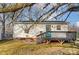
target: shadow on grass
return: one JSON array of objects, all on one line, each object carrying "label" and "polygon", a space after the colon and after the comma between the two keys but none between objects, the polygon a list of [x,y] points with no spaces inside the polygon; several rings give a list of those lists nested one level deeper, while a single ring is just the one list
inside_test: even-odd
[{"label": "shadow on grass", "polygon": [[14,40],[10,39],[11,40],[7,39],[9,40],[5,39],[4,40],[0,40],[0,44],[1,44],[12,41]]}]

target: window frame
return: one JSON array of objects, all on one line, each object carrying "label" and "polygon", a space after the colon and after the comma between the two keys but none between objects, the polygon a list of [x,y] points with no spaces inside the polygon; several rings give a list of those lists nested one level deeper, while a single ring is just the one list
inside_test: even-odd
[{"label": "window frame", "polygon": [[61,25],[57,25],[57,30],[61,30]]}]

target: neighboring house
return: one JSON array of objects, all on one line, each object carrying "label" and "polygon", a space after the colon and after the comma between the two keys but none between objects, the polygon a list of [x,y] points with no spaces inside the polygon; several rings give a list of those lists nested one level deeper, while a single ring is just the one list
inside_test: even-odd
[{"label": "neighboring house", "polygon": [[[33,37],[33,36],[37,36],[42,38],[50,38],[50,39],[65,39],[65,40],[75,40],[76,39],[76,31],[69,30],[69,23],[68,22],[64,22],[64,21],[44,21],[44,22],[35,22],[35,25],[34,22],[29,22],[28,20],[27,22],[16,22],[14,23],[14,27],[13,27],[13,38],[27,38],[27,37]],[[31,26],[31,28],[29,29],[29,31],[26,30]],[[28,32],[28,33],[27,33]]]}]

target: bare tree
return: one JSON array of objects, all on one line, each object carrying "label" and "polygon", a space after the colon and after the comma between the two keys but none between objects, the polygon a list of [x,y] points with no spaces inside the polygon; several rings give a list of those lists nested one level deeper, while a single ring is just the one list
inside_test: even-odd
[{"label": "bare tree", "polygon": [[[11,14],[13,14],[11,18],[12,18],[12,21],[8,23],[11,23],[13,24],[13,21],[17,21],[17,19],[21,13],[24,9],[24,6],[21,10],[14,12],[8,15],[5,13],[2,13],[3,17],[2,15],[0,22],[1,20],[2,26],[2,39],[5,39],[5,33],[6,35],[5,30],[6,23],[5,25],[5,23],[7,19],[8,18],[9,18]],[[1,5],[4,9],[6,6],[5,2],[4,4],[1,4]],[[7,15],[7,17],[5,16]],[[9,24],[9,25],[10,25],[11,24]]]},{"label": "bare tree", "polygon": [[32,3],[14,3],[16,4],[9,5],[9,6],[4,8],[0,8],[0,13],[2,13],[13,12],[17,11],[23,8],[24,6],[24,8],[27,7],[32,6],[34,4]]},{"label": "bare tree", "polygon": [[[46,20],[53,14],[58,11],[58,9],[65,5],[69,5],[67,6],[71,5],[69,4],[64,3],[66,4],[61,3],[63,4],[56,3],[58,4],[54,6],[53,4],[52,7],[52,8],[46,12],[43,11],[45,13],[39,12],[45,9],[46,8],[51,4],[49,3],[45,4],[44,8],[43,6],[42,8],[41,6],[42,10],[40,9],[40,11],[35,12],[35,16],[34,14],[33,16],[36,17],[36,21],[32,18],[32,13],[31,12],[33,5],[34,5],[36,4],[28,3],[14,3],[16,4],[5,7],[7,6],[4,4],[2,4],[3,8],[0,8],[0,13],[3,13],[3,18],[2,19],[4,20],[0,20],[2,22],[3,28],[3,34],[5,34],[5,19],[6,21],[5,17],[5,13],[9,12],[13,13],[13,16],[11,17],[12,19],[11,23],[10,21],[8,25],[13,24],[13,22],[17,21],[17,20],[22,13],[22,11],[26,8],[24,7],[28,7],[29,17],[28,16],[29,20],[30,21],[34,23],[26,29],[28,33],[32,26],[33,27],[38,21],[38,23]],[[68,12],[69,12],[69,13],[65,20],[63,21],[66,21],[70,14],[72,9],[74,8],[69,8],[71,9],[68,9],[60,13],[58,13],[55,17],[51,17],[56,19],[57,20],[58,20],[57,17],[61,16],[59,15],[63,15]],[[43,13],[41,15],[38,13]],[[38,7],[39,7],[39,6],[38,5]],[[61,10],[60,9],[60,11],[61,11]],[[26,17],[27,17],[27,16],[26,15]],[[38,18],[38,16],[39,16],[39,17]],[[45,18],[45,16],[46,16],[46,17]],[[48,21],[49,21],[49,20],[48,19]],[[26,27],[27,27],[27,26],[26,25]],[[4,38],[4,35],[3,36]]]},{"label": "bare tree", "polygon": [[[58,8],[64,5],[65,4],[58,4],[58,5],[54,7],[56,8],[53,7],[48,11],[41,15],[40,14],[38,19],[37,17],[37,20],[31,25],[29,27],[27,31],[28,33],[32,26],[34,26],[38,21],[38,23],[45,20],[47,17],[48,19],[49,15],[53,14]],[[48,14],[49,14],[45,19],[43,19],[41,18],[43,17]],[[50,4],[49,3],[49,5],[50,5]],[[52,12],[51,13],[51,11],[52,11]]]},{"label": "bare tree", "polygon": [[[3,26],[2,31],[2,39],[5,39],[5,13],[3,13],[3,17],[2,20],[3,18],[2,23],[2,28]],[[6,5],[7,4],[1,4],[4,9]]]}]

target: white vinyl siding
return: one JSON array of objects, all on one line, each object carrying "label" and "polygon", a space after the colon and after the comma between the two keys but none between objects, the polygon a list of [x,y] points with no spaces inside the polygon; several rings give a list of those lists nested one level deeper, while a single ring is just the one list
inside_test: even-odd
[{"label": "white vinyl siding", "polygon": [[[50,25],[51,27],[50,26],[50,31],[68,31],[68,25],[66,24],[60,24],[61,29],[59,30],[57,30],[57,25],[59,24],[34,24],[35,25],[31,27],[29,31],[29,33],[25,32],[25,30],[23,28],[26,28],[26,29],[30,26],[33,24],[21,24],[23,23],[19,24],[14,24],[13,33],[13,37],[15,38],[22,37],[26,38],[27,36],[27,34],[34,35],[35,36],[39,34],[40,34],[41,31],[42,33],[45,32],[46,32],[46,25]],[[59,37],[64,38],[66,37],[66,34],[64,33],[54,33],[50,36],[54,37],[58,37],[61,38]],[[21,29],[22,26],[24,27],[22,28]],[[27,28],[25,27],[27,26]]]},{"label": "white vinyl siding", "polygon": [[[60,24],[62,25],[58,24],[52,24],[51,27],[51,31],[68,31],[68,25],[64,24]],[[59,30],[57,30],[57,25],[59,25],[60,25],[61,29]]]},{"label": "white vinyl siding", "polygon": [[66,33],[51,33],[51,37],[56,38],[66,38],[66,36],[67,38]]},{"label": "white vinyl siding", "polygon": [[13,37],[16,38],[26,38],[27,34],[33,35],[37,35],[40,34],[40,31],[45,32],[46,32],[46,25],[41,24],[37,24],[30,28],[30,29],[29,33],[26,33],[22,27],[22,26],[25,27],[27,25],[28,27],[33,24],[15,24],[17,25],[14,25],[13,33]]}]

